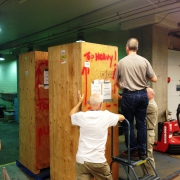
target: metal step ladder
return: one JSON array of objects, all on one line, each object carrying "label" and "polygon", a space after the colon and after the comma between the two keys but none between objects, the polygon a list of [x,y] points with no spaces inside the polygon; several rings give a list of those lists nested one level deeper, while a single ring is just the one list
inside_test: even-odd
[{"label": "metal step ladder", "polygon": [[[148,157],[144,160],[134,161],[130,160],[130,127],[129,123],[127,119],[123,120],[128,124],[128,159],[125,159],[118,156],[113,156],[113,137],[114,131],[113,133],[113,128],[112,126],[111,133],[112,131],[111,140],[111,145],[112,161],[110,165],[110,169],[112,170],[112,167],[113,163],[117,163],[122,165],[125,172],[128,180],[132,180],[132,177],[130,175],[130,169],[133,174],[135,179],[138,180],[160,180],[156,171],[149,158]],[[141,167],[144,174],[143,177],[138,177],[134,168],[136,167],[139,166]],[[145,164],[146,162],[149,163],[149,164],[154,172],[154,175],[149,174],[148,170]]]}]

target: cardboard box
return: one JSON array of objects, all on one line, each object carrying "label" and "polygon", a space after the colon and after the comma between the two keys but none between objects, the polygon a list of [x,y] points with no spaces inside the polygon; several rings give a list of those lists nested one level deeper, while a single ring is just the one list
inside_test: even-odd
[{"label": "cardboard box", "polygon": [[14,120],[14,111],[10,110],[12,111],[4,111],[4,119],[8,121],[10,120]]}]

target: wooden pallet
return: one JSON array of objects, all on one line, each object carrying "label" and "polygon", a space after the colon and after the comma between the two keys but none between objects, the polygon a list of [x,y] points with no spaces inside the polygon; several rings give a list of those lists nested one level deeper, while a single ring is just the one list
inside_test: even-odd
[{"label": "wooden pallet", "polygon": [[50,177],[50,168],[42,169],[39,174],[35,174],[32,172],[26,167],[17,160],[16,161],[16,165],[21,168],[22,168],[25,173],[30,176],[35,178],[37,180],[44,180]]}]

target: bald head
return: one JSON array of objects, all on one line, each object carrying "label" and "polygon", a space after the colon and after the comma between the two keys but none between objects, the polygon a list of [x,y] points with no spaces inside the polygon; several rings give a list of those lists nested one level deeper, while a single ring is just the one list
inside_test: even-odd
[{"label": "bald head", "polygon": [[138,40],[136,38],[132,38],[128,40],[126,44],[126,48],[127,48],[131,51],[137,51],[138,49]]},{"label": "bald head", "polygon": [[149,100],[153,99],[155,95],[155,93],[153,89],[151,88],[146,88]]},{"label": "bald head", "polygon": [[101,109],[103,101],[103,96],[97,93],[95,93],[91,95],[90,98],[90,104],[92,109],[97,110]]}]

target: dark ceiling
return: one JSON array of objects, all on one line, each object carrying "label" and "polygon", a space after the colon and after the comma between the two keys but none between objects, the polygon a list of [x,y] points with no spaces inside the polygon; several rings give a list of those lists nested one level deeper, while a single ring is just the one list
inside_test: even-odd
[{"label": "dark ceiling", "polygon": [[80,0],[10,0],[0,0],[0,53],[6,54],[11,53],[17,50],[26,49],[30,47],[43,47],[66,38],[71,38],[75,39],[78,31],[83,31],[87,33],[95,32],[100,30],[115,31],[127,30],[150,24],[156,24],[168,28],[171,34],[170,35],[180,36],[178,23],[180,23],[180,0],[92,0],[90,1]]}]

